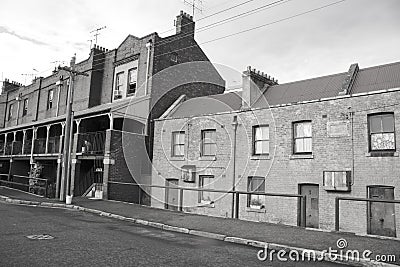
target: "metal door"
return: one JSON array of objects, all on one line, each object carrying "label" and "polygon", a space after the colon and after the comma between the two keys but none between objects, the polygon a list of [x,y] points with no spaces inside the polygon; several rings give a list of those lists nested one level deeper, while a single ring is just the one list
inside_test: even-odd
[{"label": "metal door", "polygon": [[[178,210],[178,197],[179,193],[178,189],[174,189],[166,188],[166,201],[165,205],[166,209],[174,210]],[[177,187],[178,185],[178,179],[167,179],[166,182],[166,186],[173,187]]]},{"label": "metal door", "polygon": [[319,185],[309,184],[301,184],[299,190],[301,195],[305,195],[306,197],[306,227],[317,228],[319,227]]},{"label": "metal door", "polygon": [[[395,209],[394,203],[386,203],[370,202],[368,205],[368,234],[378,235],[385,236],[396,237]],[[383,199],[394,200],[394,187],[384,186],[368,186],[368,198],[377,199]]]}]

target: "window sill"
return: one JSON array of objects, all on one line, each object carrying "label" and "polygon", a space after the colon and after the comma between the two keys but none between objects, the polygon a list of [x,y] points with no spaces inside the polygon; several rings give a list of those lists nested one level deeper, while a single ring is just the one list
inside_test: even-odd
[{"label": "window sill", "polygon": [[249,158],[252,160],[269,160],[271,159],[270,156],[271,155],[253,155]]},{"label": "window sill", "polygon": [[364,156],[369,157],[399,157],[399,153],[397,152],[368,152],[364,154],[366,155]]},{"label": "window sill", "polygon": [[250,212],[261,213],[266,213],[266,212],[265,208],[256,208],[246,207],[246,212]]},{"label": "window sill", "polygon": [[314,159],[314,155],[312,154],[293,154],[292,156],[291,154],[289,158],[292,160],[293,158],[293,160],[296,159]]},{"label": "window sill", "polygon": [[185,159],[186,158],[182,156],[182,157],[177,156],[174,156],[170,157],[170,160],[173,161],[184,161]]},{"label": "window sill", "polygon": [[216,156],[200,156],[198,160],[201,161],[216,161]]}]

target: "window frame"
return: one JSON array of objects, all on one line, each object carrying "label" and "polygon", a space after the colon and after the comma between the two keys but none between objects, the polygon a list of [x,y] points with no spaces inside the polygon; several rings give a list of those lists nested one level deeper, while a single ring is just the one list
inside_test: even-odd
[{"label": "window frame", "polygon": [[[265,181],[266,181],[265,177],[261,176],[248,176],[247,183],[247,192],[261,193],[265,193]],[[265,200],[265,196],[261,195],[257,195],[249,194],[247,196],[247,207],[251,207],[252,203],[251,205],[252,196],[257,196],[257,199],[262,202],[265,202],[260,200],[260,199],[262,196]],[[262,180],[262,181],[261,185],[257,188],[257,192],[256,190],[250,190],[252,187],[253,180]],[[265,208],[265,203],[259,204],[260,208]],[[262,188],[262,191],[258,190],[258,189]],[[256,206],[255,204],[254,206]]]},{"label": "window frame", "polygon": [[[113,99],[116,100],[122,99],[122,90],[119,89],[122,88],[124,83],[122,77],[123,79],[122,75],[124,74],[124,71],[119,71],[121,72],[116,73],[115,78],[114,88],[113,95]],[[114,94],[117,92],[115,91],[119,91],[121,94],[116,97],[118,95]],[[120,84],[119,85],[119,80],[122,83]]]},{"label": "window frame", "polygon": [[13,113],[14,103],[10,103],[8,111],[8,117],[7,115],[8,121],[9,121],[13,119]]},{"label": "window frame", "polygon": [[[216,137],[217,139],[217,134],[216,129],[205,129],[201,130],[201,150],[200,148],[201,156],[204,157],[211,157],[216,156],[217,152],[217,142]],[[213,132],[215,135],[214,142],[205,142],[205,134],[210,132]],[[207,145],[214,145],[215,147],[215,154],[205,154],[205,146]]]},{"label": "window frame", "polygon": [[54,89],[50,89],[49,91],[48,89],[47,104],[47,110],[49,110],[53,108],[54,93]]},{"label": "window frame", "polygon": [[23,101],[23,109],[22,116],[26,116],[28,112],[29,98],[25,98]]},{"label": "window frame", "polygon": [[[127,81],[127,90],[126,94],[127,96],[131,96],[136,95],[137,90],[137,86],[138,82],[137,84],[138,69],[137,67],[133,67],[128,70]],[[130,80],[131,76],[131,71],[135,71],[134,70],[136,71],[135,83],[135,87],[134,92],[130,92],[131,78]]]},{"label": "window frame", "polygon": [[[171,134],[171,156],[174,157],[184,157],[185,155],[185,141],[186,135],[185,131],[173,131]],[[175,136],[179,134],[183,134],[183,143],[176,144],[175,141]],[[183,154],[181,155],[177,155],[175,150],[176,146],[183,146]]]},{"label": "window frame", "polygon": [[[201,189],[212,189],[210,188],[204,188],[204,178],[215,179],[215,176],[213,175],[199,175],[199,181],[198,188]],[[211,198],[209,202],[202,199],[204,195],[203,195],[205,191],[199,191],[198,198],[198,203],[212,204],[214,202]],[[206,192],[210,194],[213,192]]]},{"label": "window frame", "polygon": [[[367,114],[367,120],[368,140],[368,151],[371,153],[390,152],[395,152],[396,150],[396,130],[395,125],[396,127],[394,112],[381,112],[377,113]],[[392,149],[372,149],[372,144],[371,140],[372,134],[379,134],[377,133],[372,133],[371,130],[371,118],[374,117],[383,116],[386,115],[392,115],[393,119],[393,132],[384,132],[382,128],[382,132],[378,132],[381,134],[388,133],[393,133],[394,137],[394,148]]]},{"label": "window frame", "polygon": [[[260,125],[254,125],[252,128],[252,155],[256,156],[269,155],[270,138],[269,125],[267,124],[262,124]],[[268,139],[266,139],[256,140],[256,132],[258,128],[266,128],[264,127],[268,128]],[[268,142],[268,153],[256,153],[256,142]]]},{"label": "window frame", "polygon": [[[313,151],[313,132],[312,121],[310,120],[303,120],[299,121],[296,121],[292,122],[292,153],[295,155],[312,155]],[[311,125],[311,136],[307,137],[296,137],[296,126],[297,124],[301,124],[304,123],[310,123]],[[296,140],[298,139],[311,139],[311,151],[299,152],[296,151]]]}]

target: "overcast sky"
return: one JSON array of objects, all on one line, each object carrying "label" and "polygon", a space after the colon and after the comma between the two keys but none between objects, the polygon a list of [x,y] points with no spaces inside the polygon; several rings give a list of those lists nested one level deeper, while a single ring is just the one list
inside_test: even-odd
[{"label": "overcast sky", "polygon": [[[259,8],[275,1],[265,0],[203,0],[202,11],[195,14],[196,29],[258,8],[258,12],[206,30],[196,32],[195,37],[212,62],[225,65],[240,72],[249,65],[267,73],[278,79],[280,83],[299,80],[346,71],[352,63],[359,63],[360,68],[400,61],[400,0],[349,0],[312,12],[297,16],[302,13],[336,2],[338,0],[286,0],[271,8]],[[28,84],[32,77],[23,74],[48,75],[57,63],[51,62],[60,61],[68,62],[75,52],[79,61],[86,59],[90,50],[91,30],[106,26],[100,33],[98,44],[109,49],[115,48],[130,34],[140,37],[156,31],[162,36],[172,35],[174,31],[164,32],[174,28],[174,19],[181,9],[191,14],[191,8],[183,3],[183,0],[87,0],[65,1],[43,0],[2,0],[0,12],[0,78],[7,78]],[[267,26],[216,41],[214,39],[256,27],[261,25]],[[248,3],[213,16],[209,15],[248,1]],[[229,86],[239,83],[238,79],[229,80]]]}]

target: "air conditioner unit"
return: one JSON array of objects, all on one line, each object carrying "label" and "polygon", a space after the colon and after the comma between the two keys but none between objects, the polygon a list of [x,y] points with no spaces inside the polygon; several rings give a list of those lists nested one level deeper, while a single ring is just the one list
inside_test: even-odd
[{"label": "air conditioner unit", "polygon": [[181,172],[181,177],[184,182],[193,183],[194,183],[196,179],[195,180],[196,174],[196,166],[194,165],[185,165],[181,167],[182,174]]},{"label": "air conditioner unit", "polygon": [[349,171],[324,171],[323,174],[323,186],[326,191],[340,191],[347,192],[351,191],[351,172]]}]

